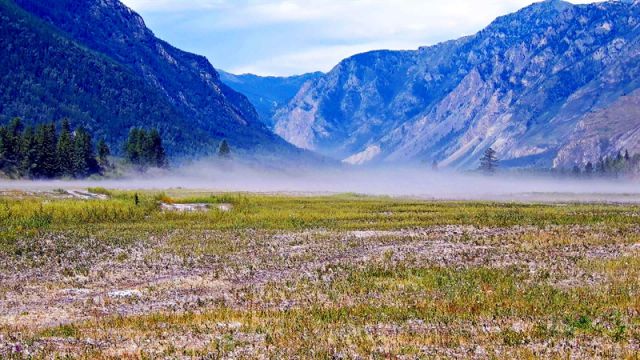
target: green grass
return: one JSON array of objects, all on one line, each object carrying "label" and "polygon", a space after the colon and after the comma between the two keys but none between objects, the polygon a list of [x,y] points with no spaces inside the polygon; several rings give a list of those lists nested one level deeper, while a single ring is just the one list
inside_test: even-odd
[{"label": "green grass", "polygon": [[[0,226],[6,228],[37,229],[90,224],[129,224],[144,223],[166,228],[189,225],[212,229],[260,229],[283,230],[316,229],[344,230],[355,229],[398,229],[439,225],[471,225],[483,227],[502,227],[518,225],[528,225],[541,227],[551,225],[636,225],[640,207],[633,205],[603,205],[573,204],[565,206],[547,205],[508,204],[482,202],[435,202],[368,197],[360,197],[349,195],[325,197],[296,197],[237,194],[170,197],[163,193],[140,193],[140,205],[134,205],[134,192],[114,192],[101,190],[114,196],[108,201],[93,200],[87,201],[31,198],[19,200],[11,199],[0,199]],[[215,210],[203,213],[160,212],[158,204],[161,199],[168,199],[180,203],[229,203],[234,205],[233,213],[225,213]]]}]

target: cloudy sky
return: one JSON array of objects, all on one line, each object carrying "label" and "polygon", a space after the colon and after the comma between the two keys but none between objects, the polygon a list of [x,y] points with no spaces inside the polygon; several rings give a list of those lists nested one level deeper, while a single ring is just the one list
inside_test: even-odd
[{"label": "cloudy sky", "polygon": [[[495,18],[531,4],[532,0],[122,0],[125,4],[139,12],[156,35],[182,49],[207,56],[215,67],[236,73],[253,73],[263,75],[289,75],[320,70],[328,71],[342,59],[354,54],[375,49],[411,49],[474,33],[489,24]],[[574,0],[574,3],[592,1]]]}]

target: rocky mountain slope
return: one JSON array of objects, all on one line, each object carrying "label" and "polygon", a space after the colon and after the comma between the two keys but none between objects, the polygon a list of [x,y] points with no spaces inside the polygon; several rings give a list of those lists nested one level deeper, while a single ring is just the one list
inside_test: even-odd
[{"label": "rocky mountain slope", "polygon": [[274,126],[273,118],[277,109],[287,104],[296,94],[303,84],[308,81],[317,79],[324,74],[319,72],[287,77],[260,76],[249,74],[237,75],[219,70],[221,81],[236,91],[245,95],[255,107],[262,122],[270,128]]},{"label": "rocky mountain slope", "polygon": [[3,63],[0,67],[0,113],[3,121],[15,116],[23,117],[28,122],[56,121],[68,116],[74,126],[82,125],[98,136],[104,136],[117,150],[132,126],[159,127],[170,151],[175,154],[195,154],[212,152],[220,140],[227,139],[235,147],[250,151],[265,150],[269,152],[300,152],[269,131],[259,120],[257,113],[247,98],[222,83],[217,72],[204,57],[184,52],[159,39],[146,27],[142,18],[117,0],[0,0],[2,31],[0,53]]},{"label": "rocky mountain slope", "polygon": [[638,112],[637,91],[640,86],[640,1],[612,1],[588,5],[576,5],[556,0],[550,0],[532,5],[517,12],[500,18],[475,35],[412,51],[378,51],[357,55],[343,61],[326,75],[305,85],[288,105],[280,109],[276,115],[275,131],[293,144],[353,163],[381,162],[438,161],[443,167],[472,168],[486,148],[493,147],[506,166],[566,166],[596,159],[624,148],[638,148],[637,134],[640,118],[630,115]]}]

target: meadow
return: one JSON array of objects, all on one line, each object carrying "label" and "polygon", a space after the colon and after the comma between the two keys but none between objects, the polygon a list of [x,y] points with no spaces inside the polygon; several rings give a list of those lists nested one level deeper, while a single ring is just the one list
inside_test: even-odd
[{"label": "meadow", "polygon": [[[0,194],[0,359],[45,358],[116,359],[186,358],[347,358],[640,358],[640,206],[634,204],[453,202],[365,196],[354,194],[315,196],[210,192],[181,190],[130,192],[93,188],[90,193],[106,195],[107,199],[81,199],[64,190],[32,192],[6,191]],[[210,204],[209,210],[188,212],[167,210],[166,204]]]}]

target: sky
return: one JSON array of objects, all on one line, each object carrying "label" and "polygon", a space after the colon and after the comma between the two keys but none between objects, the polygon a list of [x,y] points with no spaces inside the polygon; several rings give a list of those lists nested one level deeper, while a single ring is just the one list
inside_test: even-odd
[{"label": "sky", "polygon": [[[510,13],[530,4],[533,0],[123,0],[124,3],[142,15],[148,27],[159,37],[184,50],[206,56],[215,67],[237,74],[247,73],[284,76],[316,71],[328,71],[346,57],[366,51],[382,49],[412,49],[473,34],[489,24],[496,17]],[[572,3],[587,3],[595,0],[576,0]]]}]

